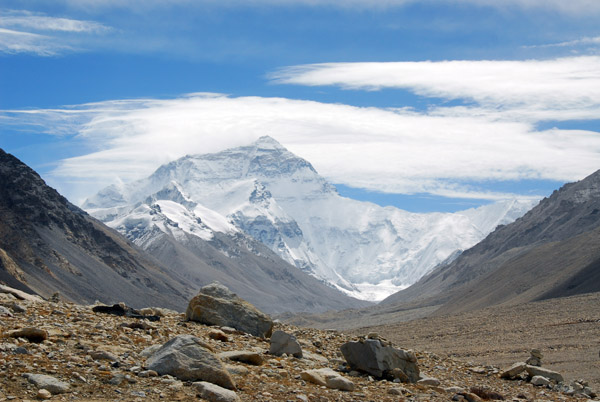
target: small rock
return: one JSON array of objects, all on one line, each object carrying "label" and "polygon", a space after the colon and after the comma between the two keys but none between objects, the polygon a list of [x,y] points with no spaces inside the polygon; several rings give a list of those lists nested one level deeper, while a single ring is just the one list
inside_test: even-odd
[{"label": "small rock", "polygon": [[217,329],[213,329],[209,331],[208,335],[210,339],[217,340],[223,342],[227,342],[229,341],[229,337],[221,330]]},{"label": "small rock", "polygon": [[36,398],[40,400],[46,400],[51,398],[52,396],[52,395],[48,390],[44,389],[39,389],[36,395]]},{"label": "small rock", "polygon": [[97,351],[91,352],[90,355],[94,360],[99,360],[118,361],[118,357],[111,353],[106,351],[99,350]]},{"label": "small rock", "polygon": [[152,370],[145,370],[138,373],[138,376],[144,378],[153,377],[157,377],[158,375],[158,373],[156,371]]},{"label": "small rock", "polygon": [[240,400],[237,394],[233,391],[226,389],[214,384],[207,382],[194,382],[192,385],[195,387],[200,397],[210,402],[239,402]]},{"label": "small rock", "polygon": [[67,392],[70,390],[70,385],[51,376],[40,374],[35,374],[27,373],[22,376],[27,378],[29,382],[33,384],[40,389],[45,389],[54,395]]},{"label": "small rock", "polygon": [[240,365],[226,365],[225,367],[230,374],[237,375],[243,375],[241,376],[248,374],[249,372],[248,368],[245,367]]},{"label": "small rock", "polygon": [[463,396],[466,401],[471,402],[481,402],[484,400],[475,394],[468,392],[463,392],[465,393],[457,394]]},{"label": "small rock", "polygon": [[328,368],[323,368],[321,369],[309,370],[301,372],[301,378],[306,381],[319,385],[334,389],[337,389],[347,391],[354,391],[354,383],[338,374],[338,373]]},{"label": "small rock", "polygon": [[218,357],[224,360],[228,359],[233,361],[237,361],[253,365],[262,365],[264,360],[261,354],[253,351],[230,351],[228,352],[223,352],[218,354]]},{"label": "small rock", "polygon": [[14,317],[11,311],[7,308],[3,306],[0,306],[0,316]]},{"label": "small rock", "polygon": [[125,375],[123,374],[116,374],[107,382],[112,385],[117,386],[121,385],[125,380]]},{"label": "small rock", "polygon": [[11,331],[7,334],[11,337],[18,338],[24,338],[33,343],[40,343],[48,339],[48,335],[47,331],[37,328],[32,327],[28,327],[18,330]]},{"label": "small rock", "polygon": [[417,381],[417,384],[429,386],[436,386],[436,387],[440,385],[440,381],[438,379],[431,377],[420,377],[422,378]]},{"label": "small rock", "polygon": [[548,386],[552,383],[551,382],[548,378],[542,376],[536,375],[537,376],[533,376],[530,383],[536,386]]},{"label": "small rock", "polygon": [[296,338],[296,337],[281,330],[277,330],[271,335],[270,342],[270,346],[269,353],[273,355],[280,356],[284,354],[291,355],[297,358],[302,358],[303,355],[301,347]]}]

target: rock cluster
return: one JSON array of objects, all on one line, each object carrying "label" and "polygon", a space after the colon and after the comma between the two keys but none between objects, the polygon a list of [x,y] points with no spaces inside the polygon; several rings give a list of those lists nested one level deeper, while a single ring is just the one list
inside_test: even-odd
[{"label": "rock cluster", "polygon": [[592,398],[597,396],[595,392],[589,387],[587,382],[581,380],[581,382],[574,381],[569,385],[565,384],[563,376],[558,372],[541,367],[542,354],[539,349],[532,349],[530,358],[525,362],[517,362],[500,374],[501,378],[510,380],[521,379],[524,374],[526,374],[525,379],[535,386],[548,388],[556,390],[568,395],[577,395]]},{"label": "rock cluster", "polygon": [[[280,331],[296,341],[302,352],[301,359],[286,351],[279,355],[270,352],[273,343],[261,336],[255,336],[227,326],[213,327],[187,320],[183,314],[167,311],[156,321],[91,311],[93,306],[81,306],[64,302],[18,301],[20,309],[11,307],[17,300],[11,295],[0,295],[0,303],[12,314],[0,317],[0,401],[11,400],[170,401],[202,400],[224,402],[251,401],[434,401],[494,399],[501,396],[508,400],[577,401],[582,394],[592,395],[586,382],[582,380],[565,385],[552,383],[551,388],[534,386],[524,380],[506,381],[499,378],[499,369],[492,367],[477,367],[429,353],[402,351],[374,334],[354,338],[332,330],[322,331],[277,324],[276,332]],[[25,337],[9,335],[27,328],[34,328],[47,332],[47,338],[37,343]],[[347,361],[341,349],[359,348],[359,356],[366,355],[364,362]],[[372,362],[382,374],[381,378],[360,369],[363,364],[369,367]],[[402,360],[401,364],[414,363],[415,368],[395,367],[395,359]],[[526,369],[516,376],[528,373]]]}]

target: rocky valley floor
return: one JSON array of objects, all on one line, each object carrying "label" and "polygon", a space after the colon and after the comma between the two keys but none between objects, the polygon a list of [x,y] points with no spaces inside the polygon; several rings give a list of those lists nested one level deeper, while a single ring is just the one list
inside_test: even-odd
[{"label": "rocky valley floor", "polygon": [[544,366],[559,372],[571,379],[585,378],[594,389],[600,389],[600,293],[591,293],[582,295],[509,306],[497,306],[473,312],[445,316],[425,318],[389,325],[380,325],[354,330],[346,329],[347,333],[358,335],[374,331],[389,339],[401,347],[429,351],[445,358],[451,358],[480,365],[494,365],[503,367],[528,358],[530,350],[536,348],[542,350]]},{"label": "rocky valley floor", "polygon": [[[327,330],[307,329],[278,324],[277,328],[295,335],[303,348],[304,358],[278,357],[268,354],[269,341],[243,333],[227,331],[226,338],[214,339],[214,328],[192,322],[185,322],[182,314],[169,311],[158,311],[163,316],[157,322],[93,312],[92,307],[60,302],[40,302],[17,300],[11,295],[0,293],[0,401],[46,399],[62,401],[80,400],[85,401],[176,401],[199,400],[197,388],[190,382],[181,381],[170,376],[159,376],[145,368],[147,347],[162,344],[177,335],[189,334],[199,337],[217,353],[229,351],[250,351],[261,357],[262,363],[257,365],[227,360],[227,368],[237,384],[237,396],[243,401],[418,401],[481,400],[469,392],[474,387],[502,395],[506,400],[523,401],[574,401],[582,399],[548,388],[534,386],[524,380],[502,380],[499,375],[502,367],[482,366],[479,362],[487,359],[486,351],[493,355],[504,334],[499,333],[497,341],[484,345],[480,341],[460,346],[452,345],[451,339],[458,340],[456,324],[447,323],[445,333],[425,322],[421,332],[406,332],[404,326],[380,328],[380,335],[392,340],[401,348],[414,343],[421,374],[439,379],[439,385],[401,384],[369,377],[345,369],[339,346],[359,335]],[[354,392],[342,391],[313,384],[303,379],[302,371],[327,367],[335,370],[355,384]],[[49,394],[42,392],[31,382],[29,374],[48,375],[69,386],[64,393]],[[521,336],[514,346],[514,353],[506,356],[507,365],[526,358],[529,346],[543,347],[532,339]],[[16,330],[25,328],[46,331],[48,338],[38,343],[14,335]],[[547,320],[558,328],[564,323],[577,321],[579,316],[562,315],[555,311]],[[594,337],[585,342],[598,342],[598,322],[595,331],[585,332],[587,323],[581,322],[581,337]],[[472,339],[478,340],[475,330],[486,323],[474,321],[461,330],[474,332]],[[580,373],[584,379],[598,378],[597,372]],[[564,344],[576,350],[576,340],[565,339]],[[598,319],[598,309],[594,315],[587,316],[590,320]],[[549,362],[553,359],[552,353],[546,352]],[[417,342],[413,337],[429,340]]]}]

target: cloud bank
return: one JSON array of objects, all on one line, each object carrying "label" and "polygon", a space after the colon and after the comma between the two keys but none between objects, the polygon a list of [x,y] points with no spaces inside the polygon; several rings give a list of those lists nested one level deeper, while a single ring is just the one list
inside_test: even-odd
[{"label": "cloud bank", "polygon": [[74,139],[91,151],[83,155],[63,160],[51,174],[52,182],[72,200],[80,202],[104,186],[119,180],[126,182],[148,175],[161,164],[188,154],[215,152],[229,147],[246,144],[263,135],[270,135],[294,152],[310,161],[320,173],[333,182],[370,190],[397,193],[428,193],[442,196],[487,199],[507,198],[515,195],[489,192],[463,183],[491,180],[545,179],[565,181],[578,180],[597,169],[600,152],[600,132],[557,129],[538,131],[528,122],[491,119],[486,115],[438,115],[412,111],[369,108],[278,98],[248,97],[231,97],[219,94],[192,94],[174,99],[147,99],[111,101],[50,110],[3,111],[0,121],[13,121],[43,127],[57,135]]},{"label": "cloud bank", "polygon": [[440,107],[431,112],[437,114],[472,114],[485,115],[491,118],[534,122],[597,119],[600,113],[600,59],[597,55],[547,60],[505,61],[474,61],[333,63],[303,65],[284,68],[270,75],[275,83],[316,86],[333,85],[347,89],[378,90],[389,88],[404,89],[425,97],[440,98],[447,100],[461,100],[473,103],[471,107],[456,108]]}]

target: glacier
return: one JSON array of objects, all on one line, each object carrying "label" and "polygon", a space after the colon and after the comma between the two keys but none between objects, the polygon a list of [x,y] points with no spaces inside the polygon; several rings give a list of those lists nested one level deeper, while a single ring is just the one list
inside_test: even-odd
[{"label": "glacier", "polygon": [[532,208],[537,201],[512,199],[454,213],[413,213],[389,206],[385,207],[340,196],[334,186],[316,172],[310,163],[290,152],[273,138],[265,136],[248,145],[212,154],[189,155],[159,167],[151,176],[131,183],[110,185],[83,203],[83,208],[142,247],[148,247],[156,233],[167,233],[177,240],[192,235],[209,241],[215,233],[248,235],[263,243],[285,261],[355,298],[373,301],[378,301],[412,284],[443,262],[476,244],[499,225],[511,223]]}]

